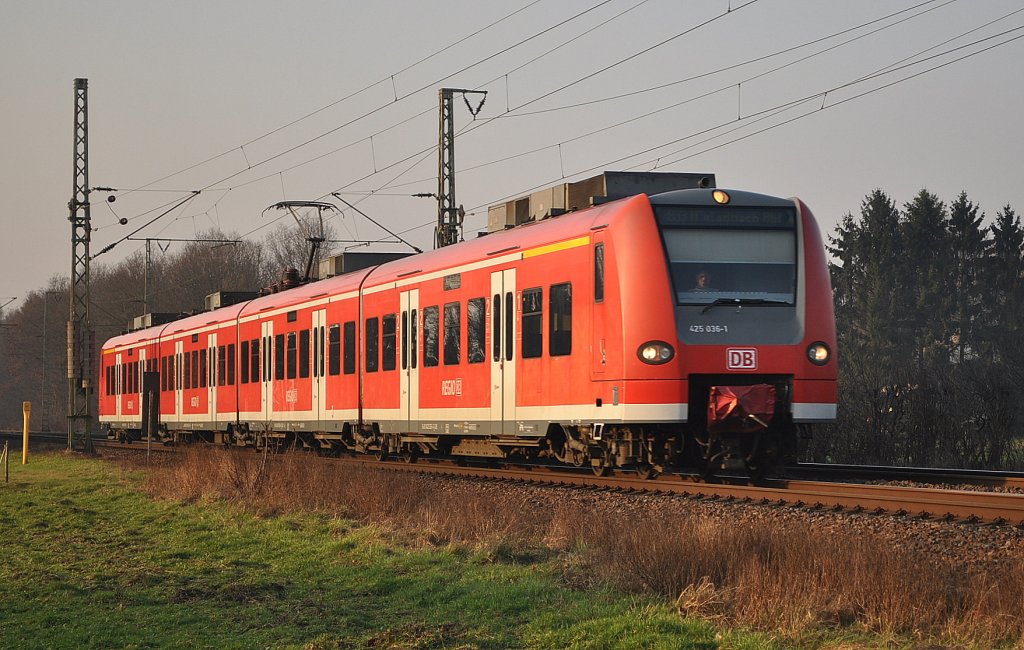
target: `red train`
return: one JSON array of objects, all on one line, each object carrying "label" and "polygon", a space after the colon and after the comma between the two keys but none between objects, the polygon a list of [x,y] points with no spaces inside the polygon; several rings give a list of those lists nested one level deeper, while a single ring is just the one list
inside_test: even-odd
[{"label": "red train", "polygon": [[835,419],[837,401],[834,318],[830,282],[820,232],[811,212],[801,201],[739,191],[699,188],[630,196],[497,232],[479,238],[112,338],[102,348],[100,419],[111,437],[132,440],[149,429],[163,441],[193,439],[229,444],[300,444],[329,453],[363,452],[382,456],[459,456],[587,466],[599,474],[614,468],[649,474],[690,466],[709,472],[742,465],[757,475],[792,455],[801,426]]}]

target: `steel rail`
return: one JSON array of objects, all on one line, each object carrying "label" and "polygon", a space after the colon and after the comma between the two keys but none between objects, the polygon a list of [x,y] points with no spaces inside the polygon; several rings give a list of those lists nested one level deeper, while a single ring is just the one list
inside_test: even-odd
[{"label": "steel rail", "polygon": [[1024,472],[920,467],[830,464],[820,463],[799,463],[786,468],[787,475],[797,478],[819,478],[840,477],[848,479],[893,480],[905,480],[950,485],[972,485],[1024,489]]}]

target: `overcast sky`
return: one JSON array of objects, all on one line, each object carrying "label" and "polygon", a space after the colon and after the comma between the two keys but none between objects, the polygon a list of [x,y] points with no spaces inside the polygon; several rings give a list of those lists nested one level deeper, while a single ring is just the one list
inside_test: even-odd
[{"label": "overcast sky", "polygon": [[[189,238],[212,227],[258,240],[273,230],[278,214],[263,209],[279,200],[324,200],[333,191],[425,249],[430,247],[437,204],[412,193],[436,191],[437,89],[443,86],[490,91],[476,120],[457,97],[457,201],[467,208],[466,235],[486,228],[486,205],[541,187],[586,178],[604,169],[713,172],[720,186],[804,198],[827,233],[873,189],[882,188],[902,206],[924,187],[950,203],[962,189],[992,218],[1007,202],[1023,213],[1024,2],[1004,0],[806,0],[606,0],[296,2],[169,2],[5,0],[0,28],[0,186],[4,199],[0,304],[44,287],[50,277],[70,272],[70,234],[67,204],[72,192],[73,78],[88,78],[90,185],[117,188],[115,204],[93,193],[93,254],[138,228],[196,189],[202,192],[140,232],[137,237]],[[334,220],[339,237],[365,240],[386,236],[365,219],[349,211]],[[92,263],[113,264],[144,245],[126,240]]]}]

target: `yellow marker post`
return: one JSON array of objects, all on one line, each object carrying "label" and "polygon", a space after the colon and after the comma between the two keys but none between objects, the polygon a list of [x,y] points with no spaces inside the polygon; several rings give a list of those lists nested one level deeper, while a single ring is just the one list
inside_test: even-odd
[{"label": "yellow marker post", "polygon": [[24,465],[28,463],[29,441],[29,429],[31,410],[31,402],[25,401],[23,405],[24,427],[23,432],[23,445],[22,464]]}]

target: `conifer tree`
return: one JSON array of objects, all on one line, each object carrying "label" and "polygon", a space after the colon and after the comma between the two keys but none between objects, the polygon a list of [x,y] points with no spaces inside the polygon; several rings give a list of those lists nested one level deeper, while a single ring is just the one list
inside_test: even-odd
[{"label": "conifer tree", "polygon": [[949,231],[953,266],[949,270],[952,287],[951,299],[953,303],[955,332],[953,340],[955,358],[962,364],[968,352],[977,354],[976,327],[979,323],[983,301],[981,282],[991,241],[988,237],[988,228],[980,227],[985,213],[979,214],[979,207],[968,200],[966,192],[962,192],[950,206],[949,217]]}]

